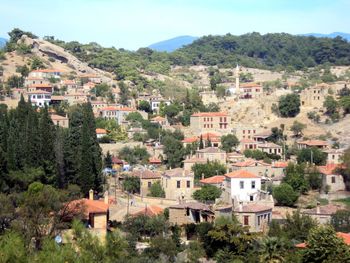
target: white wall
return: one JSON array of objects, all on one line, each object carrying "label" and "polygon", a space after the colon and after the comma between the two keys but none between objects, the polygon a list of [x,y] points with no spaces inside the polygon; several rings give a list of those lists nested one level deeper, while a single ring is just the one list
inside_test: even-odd
[{"label": "white wall", "polygon": [[[250,196],[253,195],[254,197],[254,201],[256,200],[258,191],[259,190],[261,189],[261,178],[230,178],[231,180],[231,197],[232,199],[237,198],[239,202],[240,201],[249,202],[250,200]],[[242,190],[240,187],[240,182],[243,181],[244,183],[244,187]],[[253,190],[252,185],[252,181],[255,181],[255,187]]]}]

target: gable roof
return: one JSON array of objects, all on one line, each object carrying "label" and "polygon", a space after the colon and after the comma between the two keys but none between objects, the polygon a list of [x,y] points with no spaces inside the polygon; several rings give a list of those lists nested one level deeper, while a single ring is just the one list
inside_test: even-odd
[{"label": "gable roof", "polygon": [[217,184],[221,183],[225,180],[225,176],[223,175],[215,175],[217,176],[208,177],[210,178],[201,179],[200,182],[204,184]]},{"label": "gable roof", "polygon": [[276,162],[272,163],[272,167],[275,168],[286,168],[288,166],[288,162],[280,161],[278,162]]},{"label": "gable roof", "polygon": [[104,201],[96,200],[91,200],[86,198],[82,198],[82,199],[75,200],[69,203],[68,205],[68,209],[70,209],[73,211],[83,210],[84,212],[84,216],[88,218],[90,213],[91,214],[103,214],[108,212],[109,206],[108,204],[104,203]]},{"label": "gable roof", "polygon": [[262,161],[260,161],[252,159],[248,159],[248,160],[241,162],[237,162],[232,164],[232,166],[239,167],[244,167],[261,166],[271,166],[271,165]]},{"label": "gable roof", "polygon": [[307,141],[296,142],[299,144],[310,146],[328,146],[328,145],[327,141],[319,140],[305,140]]},{"label": "gable roof", "polygon": [[239,206],[234,209],[234,212],[243,213],[256,213],[271,210],[272,212],[272,208],[264,205],[256,204],[248,204],[240,207]]},{"label": "gable roof", "polygon": [[154,205],[146,205],[146,207],[136,212],[131,214],[133,216],[145,215],[150,217],[159,215],[163,213],[164,211],[164,209],[158,206]]},{"label": "gable roof", "polygon": [[96,128],[96,134],[107,134],[107,131],[104,129],[100,128]]},{"label": "gable roof", "polygon": [[324,166],[319,166],[318,168],[319,172],[326,175],[330,175],[339,174],[336,169],[341,167],[341,165],[335,164],[328,164]]},{"label": "gable roof", "polygon": [[216,147],[208,147],[203,149],[197,150],[197,153],[224,153],[226,152]]},{"label": "gable roof", "polygon": [[252,173],[245,170],[237,170],[239,171],[235,171],[230,173],[225,174],[226,177],[233,178],[260,178],[260,177]]}]

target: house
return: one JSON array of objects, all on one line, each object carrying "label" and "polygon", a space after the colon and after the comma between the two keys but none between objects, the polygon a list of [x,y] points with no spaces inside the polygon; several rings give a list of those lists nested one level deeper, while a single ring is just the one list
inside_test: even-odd
[{"label": "house", "polygon": [[244,152],[246,150],[256,150],[259,143],[255,141],[252,139],[243,139],[239,141],[241,142],[240,143],[239,148],[241,152]]},{"label": "house", "polygon": [[88,82],[92,82],[98,84],[102,83],[102,78],[94,74],[84,74],[79,76],[82,82],[84,83]]},{"label": "house", "polygon": [[247,204],[245,205],[239,204],[237,208],[234,209],[234,213],[239,222],[244,226],[250,227],[249,228],[249,232],[266,232],[270,223],[272,219],[272,208],[264,205],[256,204]]},{"label": "house", "polygon": [[53,91],[53,89],[52,85],[48,83],[49,84],[32,84],[28,86],[27,85],[27,90],[28,92],[39,91],[46,91],[52,93]]},{"label": "house", "polygon": [[322,83],[315,86],[305,89],[302,91],[300,96],[301,106],[322,108],[326,97],[330,95],[329,94],[328,92],[330,88],[330,86],[324,83]]},{"label": "house", "polygon": [[76,80],[68,80],[70,79],[61,81],[61,85],[67,89],[69,90],[70,89],[76,89],[78,88],[78,84],[74,81]]},{"label": "house", "polygon": [[338,168],[340,168],[340,165],[334,164],[328,164],[324,166],[319,166],[318,169],[319,171],[322,175],[323,186],[328,186],[329,188],[329,192],[332,192],[343,191],[346,189],[344,181],[343,176],[339,173]]},{"label": "house", "polygon": [[91,101],[91,104],[93,111],[95,114],[100,112],[101,109],[106,107],[109,105],[106,102],[102,101]]},{"label": "house", "polygon": [[127,115],[132,112],[135,112],[136,110],[132,108],[126,107],[121,107],[110,106],[100,109],[100,117],[107,119],[114,119],[118,124],[122,124],[125,120]]},{"label": "house", "polygon": [[161,181],[161,175],[159,172],[146,169],[147,170],[135,170],[131,172],[130,176],[132,176],[140,178],[140,195],[142,196],[146,196],[150,193],[150,189],[153,184]]},{"label": "house", "polygon": [[160,106],[162,104],[169,106],[171,103],[171,101],[169,100],[164,99],[162,96],[152,96],[149,98],[149,102],[151,106],[152,111],[155,112],[159,112]]},{"label": "house", "polygon": [[313,148],[313,147],[321,149],[327,149],[329,147],[329,143],[328,145],[327,141],[319,140],[307,140],[303,141],[297,142],[298,149],[300,149]]},{"label": "house", "polygon": [[192,202],[184,203],[173,205],[169,207],[169,222],[172,224],[184,225],[192,223],[214,222],[215,217],[215,213],[210,206],[202,203]]},{"label": "house", "polygon": [[330,149],[328,150],[324,150],[323,153],[324,151],[327,155],[327,164],[338,164],[342,163],[342,157],[344,154],[344,149]]},{"label": "house", "polygon": [[32,85],[39,85],[46,84],[50,84],[49,80],[43,78],[33,77],[26,77],[24,81],[24,87],[26,87],[26,88]]},{"label": "house", "polygon": [[200,180],[200,183],[204,185],[211,185],[215,186],[219,188],[222,188],[226,177],[223,175],[216,175],[211,177],[205,178]]},{"label": "house", "polygon": [[[253,139],[254,140],[258,142],[262,142],[262,143],[266,142],[268,138],[270,138],[272,134],[271,130],[267,130],[257,133],[254,132]],[[254,129],[253,131],[255,131]]]},{"label": "house", "polygon": [[29,73],[28,77],[31,78],[47,78],[45,79],[53,78],[58,79],[60,78],[62,73],[64,73],[60,70],[54,69],[37,69],[39,70],[34,70]]},{"label": "house", "polygon": [[153,118],[149,121],[152,123],[155,123],[160,125],[161,126],[168,126],[169,124],[167,118],[161,117],[162,116],[157,116]]},{"label": "house", "polygon": [[68,103],[70,105],[80,104],[89,102],[90,98],[90,96],[89,94],[81,93],[69,93],[64,95],[65,99]]},{"label": "house", "polygon": [[181,168],[171,169],[166,171],[162,174],[161,183],[165,192],[166,199],[183,200],[192,199],[192,195],[194,191],[194,174]]},{"label": "house", "polygon": [[260,84],[254,83],[241,83],[239,89],[240,87],[239,93],[240,91],[239,98],[242,99],[253,99],[261,97],[263,94],[263,88]]},{"label": "house", "polygon": [[199,158],[195,156],[193,157],[188,157],[183,161],[184,165],[184,170],[189,171],[193,170],[192,169],[192,166],[196,164],[203,164],[207,163],[207,160],[202,158]]},{"label": "house", "polygon": [[123,167],[124,162],[118,158],[114,156],[112,158],[112,167],[114,170],[118,170],[122,167]]},{"label": "house", "polygon": [[222,164],[226,164],[226,152],[218,148],[214,147],[206,147],[208,148],[201,149],[196,151],[196,157],[199,159],[203,159],[209,161],[216,161]]},{"label": "house", "polygon": [[225,134],[230,132],[231,117],[226,113],[224,112],[198,112],[200,113],[195,113],[191,115],[190,120],[190,127],[193,132],[197,134],[201,134],[207,132],[218,132],[221,134]]},{"label": "house", "polygon": [[336,213],[337,211],[342,209],[341,206],[332,204],[329,204],[325,205],[317,205],[316,208],[310,209],[305,210],[300,213],[308,215],[312,218],[318,221],[318,223],[323,224],[328,224],[332,221],[331,220],[332,215]]},{"label": "house", "polygon": [[91,229],[96,229],[100,230],[107,231],[107,224],[109,216],[109,203],[108,194],[105,193],[104,200],[94,200],[93,192],[91,189],[89,192],[89,199],[84,198],[82,199],[72,201],[69,205],[70,208],[75,211],[78,210],[82,210],[84,214],[84,221],[88,224]]},{"label": "house", "polygon": [[282,156],[283,153],[282,146],[276,144],[271,142],[266,142],[257,145],[257,148],[263,152],[267,153],[268,154],[272,154]]},{"label": "house", "polygon": [[55,114],[53,114],[50,116],[52,121],[53,121],[54,125],[59,126],[63,128],[68,128],[69,126],[69,120],[67,116],[62,116]]},{"label": "house", "polygon": [[46,103],[47,107],[50,103],[51,101],[51,93],[46,91],[38,90],[39,91],[26,92],[28,100],[30,100],[33,106],[44,107]]},{"label": "house", "polygon": [[154,155],[154,157],[151,157],[149,160],[149,164],[151,165],[158,166],[162,164],[162,160],[158,158],[157,159]]},{"label": "house", "polygon": [[140,127],[132,127],[128,129],[127,132],[128,138],[131,139],[133,138],[135,134],[147,134],[147,131]]},{"label": "house", "polygon": [[247,160],[240,162],[238,162],[231,164],[231,167],[232,171],[245,170],[249,172],[260,176],[264,176],[268,177],[271,176],[271,164],[266,163],[262,161],[251,159],[247,159]]},{"label": "house", "polygon": [[66,101],[65,97],[63,96],[56,95],[52,95],[51,98],[51,105],[59,105],[63,102]]},{"label": "house", "polygon": [[255,135],[258,134],[258,128],[257,128],[253,126],[247,125],[243,125],[237,124],[233,130],[235,135],[240,141],[244,139],[249,139],[253,140]]},{"label": "house", "polygon": [[226,199],[233,200],[233,204],[237,204],[241,202],[250,202],[258,200],[258,195],[261,188],[261,177],[256,175],[251,172],[244,170],[238,170],[230,173],[225,174],[225,191]]},{"label": "house", "polygon": [[227,153],[227,161],[231,163],[240,162],[244,161],[245,160],[245,156],[243,154],[236,152],[230,152],[232,153]]},{"label": "house", "polygon": [[221,135],[217,133],[211,132],[206,132],[208,133],[204,133],[199,136],[189,137],[183,139],[182,142],[184,146],[185,147],[194,143],[199,143],[202,137],[203,146],[205,147],[209,147],[209,144],[211,144],[211,147],[220,147],[221,145]]},{"label": "house", "polygon": [[97,139],[101,139],[103,137],[107,135],[107,130],[100,128],[96,128],[96,135]]},{"label": "house", "polygon": [[140,209],[140,210],[130,214],[132,215],[130,216],[136,217],[142,215],[149,216],[147,217],[152,217],[156,216],[161,215],[164,213],[164,209],[158,206],[154,205],[148,205],[146,204],[144,208]]}]

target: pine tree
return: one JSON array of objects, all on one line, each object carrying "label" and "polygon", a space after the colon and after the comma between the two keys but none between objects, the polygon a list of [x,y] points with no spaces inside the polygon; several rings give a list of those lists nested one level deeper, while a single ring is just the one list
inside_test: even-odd
[{"label": "pine tree", "polygon": [[107,151],[107,153],[104,159],[104,166],[107,168],[112,168],[112,157],[109,151]]},{"label": "pine tree", "polygon": [[202,135],[200,137],[199,145],[199,149],[203,149],[204,147],[204,145]]}]

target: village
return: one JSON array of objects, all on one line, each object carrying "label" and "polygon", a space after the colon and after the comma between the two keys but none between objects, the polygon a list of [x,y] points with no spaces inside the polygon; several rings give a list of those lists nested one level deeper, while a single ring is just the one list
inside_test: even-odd
[{"label": "village", "polygon": [[[294,213],[310,216],[320,224],[328,225],[337,212],[349,209],[350,192],[347,186],[348,182],[342,172],[344,157],[350,146],[349,109],[331,106],[350,94],[348,74],[350,67],[331,67],[331,74],[337,75],[340,80],[330,82],[314,83],[301,88],[301,83],[306,77],[297,72],[286,74],[254,69],[241,66],[222,70],[217,68],[194,66],[189,70],[204,78],[197,78],[199,88],[191,87],[190,82],[183,86],[184,94],[181,100],[170,92],[153,89],[138,90],[130,81],[119,82],[106,72],[77,64],[73,70],[64,65],[68,55],[57,47],[61,57],[55,56],[55,63],[46,63],[30,70],[25,75],[21,84],[15,83],[11,88],[2,90],[0,103],[11,109],[23,99],[39,111],[47,108],[53,124],[65,130],[70,127],[71,109],[81,104],[89,104],[95,117],[96,127],[96,138],[103,154],[103,192],[91,188],[85,198],[74,200],[71,205],[85,206],[84,219],[90,232],[104,240],[111,227],[138,216],[156,217],[165,214],[169,224],[181,227],[181,239],[183,243],[189,242],[186,232],[186,225],[206,222],[213,223],[219,218],[237,219],[240,225],[247,228],[249,232],[267,234],[272,221],[283,224],[288,216]],[[8,83],[13,76],[22,76],[10,68],[11,61],[21,68],[23,64],[15,62],[16,54],[8,54],[0,72],[1,83]],[[43,50],[53,44],[23,36],[19,41],[39,46],[38,51],[43,60],[49,61],[50,52]],[[227,78],[214,83],[213,74],[224,74]],[[136,247],[141,250],[148,246],[148,242],[140,240]],[[174,66],[172,70],[174,76],[183,69]],[[350,234],[342,233],[344,239],[350,240]],[[149,75],[148,78],[161,78],[161,75]],[[305,243],[299,243],[296,247],[305,248]],[[194,106],[197,101],[202,105],[198,109]],[[224,90],[220,95],[217,86]]]}]

